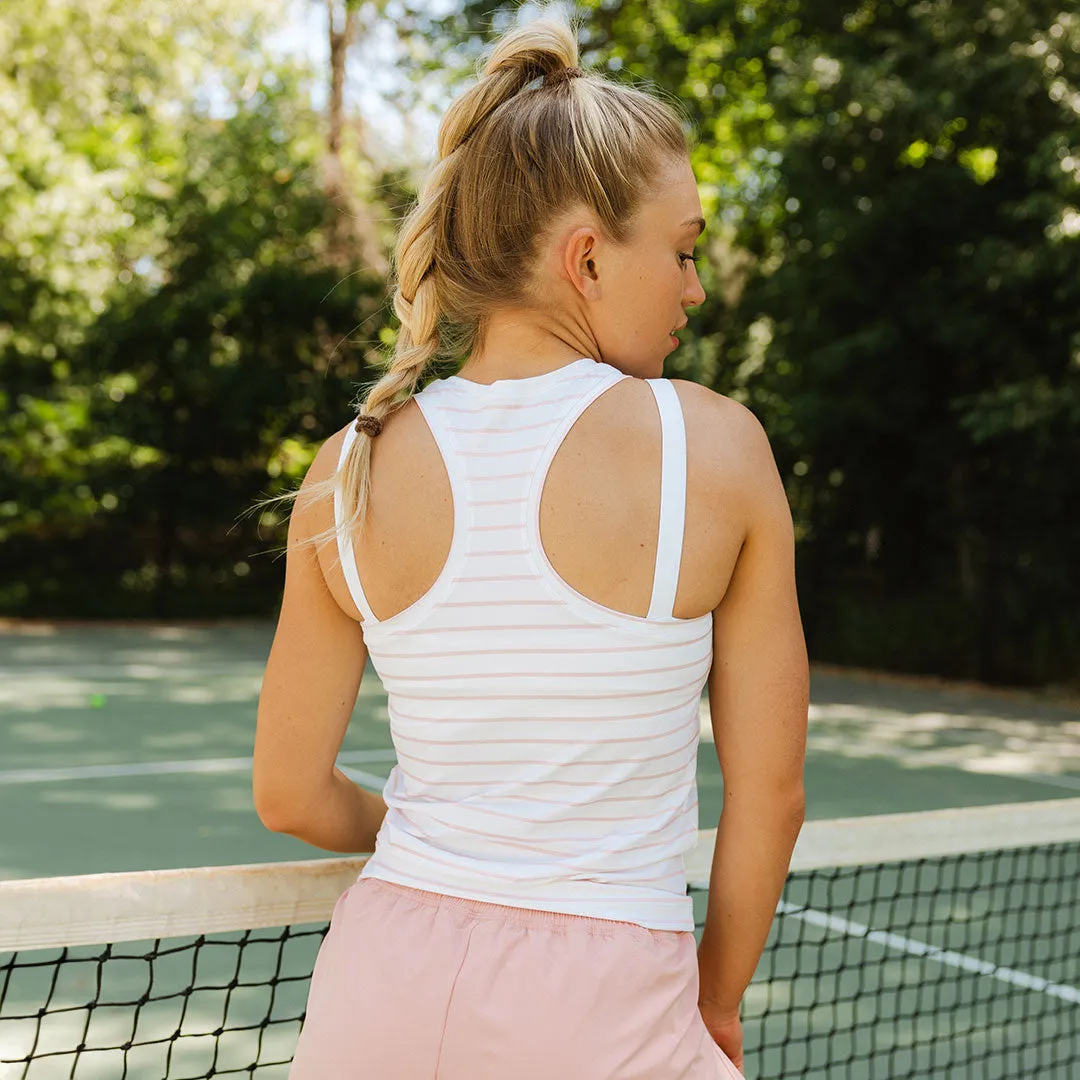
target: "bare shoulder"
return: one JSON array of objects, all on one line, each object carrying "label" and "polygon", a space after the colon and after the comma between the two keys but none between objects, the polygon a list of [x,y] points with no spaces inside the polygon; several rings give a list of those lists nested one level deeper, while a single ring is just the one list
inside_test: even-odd
[{"label": "bare shoulder", "polygon": [[740,494],[751,495],[764,484],[770,485],[779,479],[769,439],[760,421],[751,410],[739,402],[698,383],[681,379],[671,379],[683,410],[687,439],[688,461],[701,480],[712,479],[723,486],[725,493],[732,494],[733,485]]},{"label": "bare shoulder", "polygon": [[688,430],[693,425],[701,428],[703,433],[717,435],[752,443],[767,440],[764,429],[755,414],[743,404],[704,385],[685,379],[671,379],[681,402]]}]

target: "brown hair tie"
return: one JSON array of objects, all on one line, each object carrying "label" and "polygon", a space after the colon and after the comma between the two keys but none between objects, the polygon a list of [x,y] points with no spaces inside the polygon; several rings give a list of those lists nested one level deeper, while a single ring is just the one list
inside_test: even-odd
[{"label": "brown hair tie", "polygon": [[544,86],[547,87],[557,85],[571,79],[585,76],[586,72],[579,67],[575,66],[567,66],[547,74],[544,79]]},{"label": "brown hair tie", "polygon": [[378,435],[382,429],[382,421],[378,418],[374,416],[366,414],[360,414],[357,418],[354,429],[358,432],[365,432],[372,438]]}]

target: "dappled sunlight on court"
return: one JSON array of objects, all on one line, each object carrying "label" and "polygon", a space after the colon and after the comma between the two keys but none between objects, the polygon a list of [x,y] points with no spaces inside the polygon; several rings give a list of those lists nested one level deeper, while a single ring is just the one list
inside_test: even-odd
[{"label": "dappled sunlight on court", "polygon": [[840,704],[811,704],[808,746],[817,751],[852,757],[885,757],[911,766],[946,766],[981,773],[1015,775],[1067,775],[1074,772],[1080,785],[1080,718],[1046,717],[1036,720],[974,712],[967,714],[935,711],[913,712],[879,706]]},{"label": "dappled sunlight on court", "polygon": [[[811,704],[809,709],[808,752],[845,759],[884,759],[909,768],[944,767],[988,775],[1057,779],[1061,786],[1080,788],[1080,707],[997,693],[906,685],[900,680],[885,682],[815,672],[812,676]],[[714,742],[707,697],[700,705],[701,741]]]},{"label": "dappled sunlight on court", "polygon": [[108,811],[146,811],[156,809],[160,804],[160,800],[154,795],[148,792],[119,792],[101,788],[95,791],[88,789],[75,790],[50,788],[41,792],[40,798],[42,802],[69,805],[81,805]]},{"label": "dappled sunlight on court", "polygon": [[224,665],[217,670],[191,666],[105,665],[93,670],[59,670],[47,673],[11,674],[0,691],[0,704],[27,712],[68,708],[79,709],[87,707],[90,698],[95,695],[133,700],[149,699],[197,704],[219,704],[251,701],[257,698],[264,665],[249,664]]}]

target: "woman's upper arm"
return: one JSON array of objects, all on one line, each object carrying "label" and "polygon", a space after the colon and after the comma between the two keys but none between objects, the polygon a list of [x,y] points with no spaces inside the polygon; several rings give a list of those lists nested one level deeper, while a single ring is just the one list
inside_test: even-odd
[{"label": "woman's upper arm", "polygon": [[[735,427],[738,462],[733,464],[738,502],[745,524],[745,537],[725,595],[714,611],[712,668],[708,680],[710,715],[717,753],[723,775],[725,799],[792,801],[801,805],[809,698],[809,669],[795,583],[793,522],[787,498],[767,437],[758,420],[744,407],[725,398],[718,421]],[[731,512],[730,504],[716,512]],[[730,498],[731,483],[724,484]]]},{"label": "woman's upper arm", "polygon": [[[259,698],[253,769],[253,795],[258,815],[269,828],[280,828],[303,816],[305,806],[315,800],[332,778],[335,760],[351,717],[368,655],[360,623],[344,613],[328,590],[314,545],[299,546],[298,541],[333,526],[333,508],[329,500],[314,503],[301,494],[295,502],[288,531],[284,596]],[[325,441],[306,475],[301,493],[314,481],[330,478],[336,467],[342,433]]]}]

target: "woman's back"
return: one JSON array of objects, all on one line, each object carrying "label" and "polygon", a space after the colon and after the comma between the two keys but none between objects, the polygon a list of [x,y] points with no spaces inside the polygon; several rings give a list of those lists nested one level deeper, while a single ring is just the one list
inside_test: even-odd
[{"label": "woman's back", "polygon": [[[662,442],[659,409],[645,379],[621,378],[588,405],[558,446],[546,477],[540,505],[539,526],[545,552],[554,572],[574,590],[605,608],[640,617],[647,615],[652,593],[658,536]],[[451,548],[454,514],[451,486],[439,449],[415,400],[393,413],[372,449],[370,504],[365,528],[354,545],[355,559],[371,609],[378,620],[392,619],[425,595],[438,578]],[[687,463],[685,521],[673,615],[690,620],[714,610],[723,599],[746,532],[745,486],[768,478],[749,474],[741,450],[755,420],[736,402],[685,380],[667,380],[677,394],[684,419]],[[334,549],[328,546],[321,553],[322,570],[337,603],[359,621],[363,619],[350,595]]]},{"label": "woman's back", "polygon": [[[700,694],[712,664],[712,595],[718,585],[705,555],[727,533],[735,560],[739,522],[711,530],[707,477],[698,476],[688,492],[686,412],[670,381],[632,379],[610,365],[583,358],[540,376],[480,384],[457,377],[430,383],[416,398],[420,428],[397,431],[399,447],[387,439],[389,474],[406,461],[425,482],[415,486],[380,475],[380,460],[373,460],[370,528],[353,552],[342,540],[336,591],[365,623],[365,644],[388,693],[391,729],[399,760],[383,793],[389,810],[364,876],[498,902],[636,922],[657,929],[693,929],[681,856],[693,847],[698,829],[696,775]],[[578,565],[602,571],[595,577],[567,572],[558,552],[590,552]],[[407,601],[380,612],[377,599],[388,577]],[[697,611],[685,616],[676,609],[679,582]],[[395,532],[427,540],[405,552]],[[647,595],[635,613],[632,589],[641,579]],[[423,520],[423,500],[436,509]]]}]

